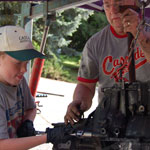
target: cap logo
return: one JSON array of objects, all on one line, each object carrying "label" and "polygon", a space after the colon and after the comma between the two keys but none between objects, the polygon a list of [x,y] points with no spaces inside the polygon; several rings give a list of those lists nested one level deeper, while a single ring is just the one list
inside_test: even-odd
[{"label": "cap logo", "polygon": [[20,43],[25,42],[29,42],[30,40],[31,39],[27,36],[19,36],[19,39]]}]

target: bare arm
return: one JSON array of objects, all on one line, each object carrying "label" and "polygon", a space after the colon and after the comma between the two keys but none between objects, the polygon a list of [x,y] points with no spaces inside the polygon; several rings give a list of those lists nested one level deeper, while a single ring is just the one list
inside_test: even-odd
[{"label": "bare arm", "polygon": [[73,100],[68,106],[66,114],[64,118],[66,125],[69,121],[72,124],[74,124],[74,121],[79,121],[79,119],[82,113],[88,110],[91,106],[93,97],[94,97],[95,91],[96,83],[90,83],[78,82],[78,83],[75,89],[73,97]]},{"label": "bare arm", "polygon": [[[31,148],[39,145],[42,144],[46,143],[47,135],[44,135],[40,136],[36,136],[28,137],[20,138],[6,139],[0,140],[0,150],[11,150],[9,149],[14,150],[27,150]],[[25,115],[24,120],[30,119],[28,120],[34,121],[34,119],[36,115],[36,108],[32,109],[30,109],[26,111],[25,110]]]},{"label": "bare arm", "polygon": [[78,83],[73,96],[73,101],[78,101],[83,102],[81,103],[85,105],[81,105],[80,108],[82,111],[86,111],[91,107],[93,96],[94,98],[95,91],[96,83],[90,83],[78,82]]},{"label": "bare arm", "polygon": [[0,150],[27,150],[31,148],[39,145],[42,144],[46,143],[46,138],[47,140],[46,133],[45,135],[39,136],[35,136],[22,138],[6,139],[0,140]]},{"label": "bare arm", "polygon": [[25,112],[24,120],[30,119],[28,120],[34,121],[36,114],[36,108],[32,109],[30,109],[26,111]]}]

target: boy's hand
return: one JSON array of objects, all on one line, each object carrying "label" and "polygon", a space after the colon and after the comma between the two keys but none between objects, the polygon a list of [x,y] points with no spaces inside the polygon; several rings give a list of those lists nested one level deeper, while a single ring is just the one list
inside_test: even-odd
[{"label": "boy's hand", "polygon": [[35,129],[33,125],[33,122],[30,120],[25,120],[17,130],[17,136],[20,137],[24,137],[35,136],[36,134],[35,133]]},{"label": "boy's hand", "polygon": [[66,141],[71,137],[70,134],[73,133],[74,129],[70,126],[72,125],[68,125],[66,126],[62,126],[54,128],[46,128],[47,138],[47,143],[51,142],[52,144],[56,144],[61,142],[65,142]]}]

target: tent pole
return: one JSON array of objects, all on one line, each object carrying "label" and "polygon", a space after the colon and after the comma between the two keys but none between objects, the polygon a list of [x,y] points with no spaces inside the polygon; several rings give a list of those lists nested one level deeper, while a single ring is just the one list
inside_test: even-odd
[{"label": "tent pole", "polygon": [[[44,61],[46,60],[38,58],[37,58],[35,59],[34,60],[33,66],[32,68],[32,72],[30,80],[29,85],[31,92],[32,96],[35,97],[36,97],[37,89],[38,85],[42,72],[43,67],[44,65]],[[49,31],[50,21],[51,15],[48,15],[46,18],[44,31],[40,47],[40,52],[43,53],[45,48],[47,37]]]}]

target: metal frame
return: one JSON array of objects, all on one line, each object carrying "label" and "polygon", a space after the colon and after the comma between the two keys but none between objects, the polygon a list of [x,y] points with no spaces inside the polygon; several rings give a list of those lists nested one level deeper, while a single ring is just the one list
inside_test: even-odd
[{"label": "metal frame", "polygon": [[51,0],[47,1],[43,1],[43,2],[39,4],[25,3],[22,4],[21,14],[23,22],[26,17],[29,18],[33,18],[31,19],[38,17],[44,16],[46,13],[50,14],[55,12],[58,11],[65,10],[71,8],[80,6],[86,4],[98,1],[96,0]]}]

